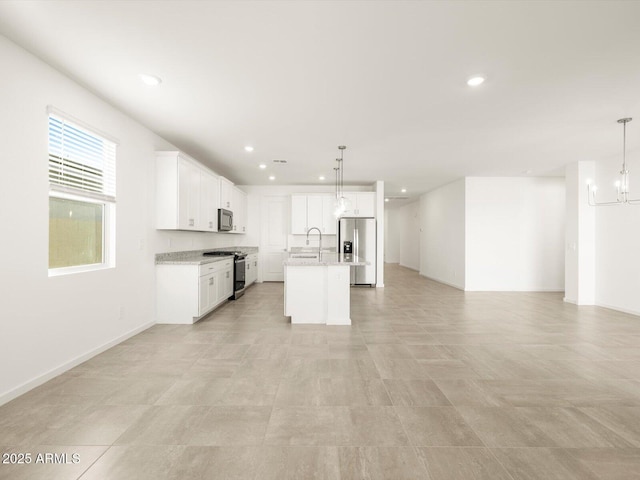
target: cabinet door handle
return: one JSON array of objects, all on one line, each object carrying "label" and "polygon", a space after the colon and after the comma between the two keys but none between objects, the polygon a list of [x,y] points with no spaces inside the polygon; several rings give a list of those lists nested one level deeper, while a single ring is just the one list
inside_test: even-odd
[{"label": "cabinet door handle", "polygon": [[226,278],[229,278],[229,272],[226,272]]},{"label": "cabinet door handle", "polygon": [[209,223],[209,228],[213,228],[213,223],[211,220]]},{"label": "cabinet door handle", "polygon": [[209,285],[213,285],[214,283],[214,279],[212,276],[209,280]]}]

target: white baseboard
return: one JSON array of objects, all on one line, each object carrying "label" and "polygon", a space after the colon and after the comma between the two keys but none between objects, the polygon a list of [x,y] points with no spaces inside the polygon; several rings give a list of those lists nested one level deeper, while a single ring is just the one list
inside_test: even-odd
[{"label": "white baseboard", "polygon": [[419,275],[431,280],[444,284],[457,289],[460,290],[464,291],[464,287],[459,285],[454,284],[437,278],[425,275],[419,272]]},{"label": "white baseboard", "polygon": [[595,306],[596,306],[613,310],[632,315],[639,316],[640,316],[640,311],[631,310],[605,304],[597,302],[596,301]]},{"label": "white baseboard", "polygon": [[525,289],[465,289],[465,291],[472,292],[503,292],[526,293],[564,293],[564,289],[550,288],[540,288],[533,287]]},{"label": "white baseboard", "polygon": [[563,300],[564,302],[573,304],[579,306],[595,306],[608,309],[636,316],[640,316],[640,311],[626,309],[598,302],[591,303],[585,304],[580,304],[575,300],[564,297]]},{"label": "white baseboard", "polygon": [[409,269],[413,271],[419,272],[419,268],[415,268],[411,266],[406,265],[401,263],[399,263],[399,265],[405,268]]},{"label": "white baseboard", "polygon": [[104,344],[57,367],[31,380],[30,380],[7,392],[0,394],[0,406],[39,386],[76,366],[105,351],[112,347],[153,326],[156,322],[149,322],[130,331]]}]

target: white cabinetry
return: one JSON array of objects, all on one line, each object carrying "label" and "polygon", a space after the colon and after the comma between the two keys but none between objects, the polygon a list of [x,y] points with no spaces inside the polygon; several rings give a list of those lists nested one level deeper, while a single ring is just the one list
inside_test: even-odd
[{"label": "white cabinetry", "polygon": [[200,172],[196,165],[184,158],[178,156],[178,228],[185,230],[195,230],[199,227],[195,223],[199,221],[200,197]]},{"label": "white cabinetry", "polygon": [[226,300],[233,295],[234,291],[233,274],[233,270],[234,266],[233,261],[229,261],[228,265],[225,265],[224,268],[219,269],[216,273],[217,285],[217,301],[216,306]]},{"label": "white cabinetry", "polygon": [[200,171],[200,198],[201,200],[200,215],[201,220],[200,225],[200,230],[218,232],[218,220],[217,216],[219,201],[219,182],[217,177],[205,171]]},{"label": "white cabinetry", "polygon": [[347,208],[342,216],[349,217],[375,217],[375,193],[371,192],[345,192],[344,197],[348,200]]},{"label": "white cabinetry", "polygon": [[217,213],[219,198],[217,177],[194,160],[181,152],[171,151],[167,152],[157,152],[156,159],[156,229],[203,231],[217,231]]},{"label": "white cabinetry", "polygon": [[232,189],[232,201],[231,201],[233,216],[233,228],[230,233],[246,233],[246,223],[247,201],[247,197],[246,193],[234,186]]},{"label": "white cabinetry", "polygon": [[311,194],[307,195],[303,194],[293,194],[291,197],[291,234],[306,234],[309,228],[316,227],[320,228],[323,234],[336,235],[336,220],[333,214],[334,210],[333,205],[333,195]]},{"label": "white cabinetry", "polygon": [[245,286],[248,286],[257,281],[258,271],[258,254],[248,254],[246,258],[245,269]]},{"label": "white cabinetry", "polygon": [[335,195],[322,195],[322,230],[323,234],[333,235],[337,234],[337,219],[334,213],[335,211]]},{"label": "white cabinetry", "polygon": [[295,194],[291,196],[291,234],[306,234],[307,230],[307,196]]},{"label": "white cabinetry", "polygon": [[233,258],[222,260],[202,265],[180,264],[161,264],[156,266],[156,306],[158,323],[173,324],[190,324],[194,323],[230,297],[233,293]]},{"label": "white cabinetry", "polygon": [[234,186],[232,182],[227,179],[223,177],[219,177],[220,185],[220,208],[221,208],[233,211],[233,192]]}]

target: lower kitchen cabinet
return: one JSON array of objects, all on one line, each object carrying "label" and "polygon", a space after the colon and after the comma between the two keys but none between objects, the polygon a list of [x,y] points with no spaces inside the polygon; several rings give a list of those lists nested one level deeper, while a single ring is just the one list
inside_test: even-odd
[{"label": "lower kitchen cabinet", "polygon": [[258,254],[256,253],[251,254],[247,255],[246,259],[245,268],[245,286],[247,287],[253,283],[257,281],[258,273]]},{"label": "lower kitchen cabinet", "polygon": [[192,324],[211,311],[230,297],[233,293],[233,257],[227,259],[200,265],[194,264],[162,264],[156,265],[156,315],[157,323],[170,324]]}]

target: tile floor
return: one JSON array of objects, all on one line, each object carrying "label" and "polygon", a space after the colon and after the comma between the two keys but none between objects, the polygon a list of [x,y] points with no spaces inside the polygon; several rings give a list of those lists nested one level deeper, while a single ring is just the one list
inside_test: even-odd
[{"label": "tile floor", "polygon": [[255,284],[240,301],[230,302],[194,326],[155,326],[0,408],[0,452],[78,454],[78,464],[0,465],[0,479],[119,479],[423,479],[442,480],[473,479],[509,480],[530,479],[640,479],[640,318],[609,310],[564,304],[560,293],[465,293],[423,278],[408,269],[388,265],[385,289],[352,289],[352,327],[292,326],[282,317],[283,291],[282,284]]}]

